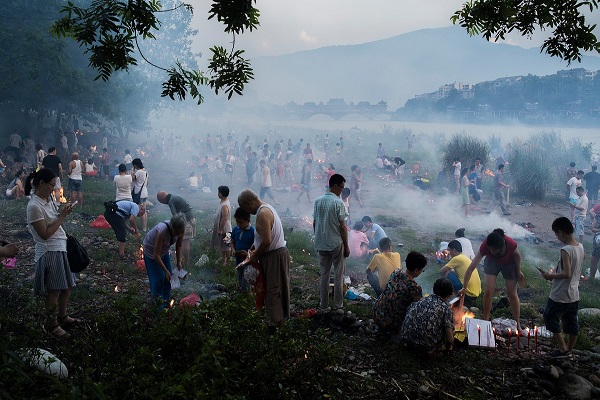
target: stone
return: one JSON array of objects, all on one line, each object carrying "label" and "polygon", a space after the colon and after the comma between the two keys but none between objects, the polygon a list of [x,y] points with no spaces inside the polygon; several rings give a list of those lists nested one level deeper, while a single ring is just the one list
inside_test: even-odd
[{"label": "stone", "polygon": [[599,375],[594,374],[590,374],[588,377],[588,381],[592,384],[597,387],[600,387],[600,377],[597,376]]},{"label": "stone", "polygon": [[592,351],[590,352],[596,353],[600,353],[600,346],[595,346],[590,349]]},{"label": "stone", "polygon": [[600,336],[597,336],[592,339],[596,342],[600,342]]},{"label": "stone", "polygon": [[557,384],[558,388],[567,396],[567,398],[576,400],[581,399],[588,399],[591,397],[591,393],[593,386],[589,381],[582,377],[569,371],[561,376]]},{"label": "stone", "polygon": [[586,308],[578,310],[578,314],[580,316],[592,316],[596,317],[600,316],[600,309],[596,308]]},{"label": "stone", "polygon": [[420,391],[423,392],[427,392],[429,390],[429,386],[425,385],[420,385],[419,388]]},{"label": "stone", "polygon": [[560,376],[558,369],[553,365],[554,366],[551,366],[549,371],[550,375],[553,379],[558,379]]},{"label": "stone", "polygon": [[594,387],[593,389],[592,387],[591,393],[593,398],[600,398],[600,388]]},{"label": "stone", "polygon": [[573,365],[569,361],[565,361],[561,363],[560,367],[564,370],[571,370],[575,369]]},{"label": "stone", "polygon": [[[548,380],[543,379],[539,381],[539,386],[543,389],[548,392],[555,392],[556,388],[555,384],[552,382]],[[550,397],[550,395],[547,396]]]}]

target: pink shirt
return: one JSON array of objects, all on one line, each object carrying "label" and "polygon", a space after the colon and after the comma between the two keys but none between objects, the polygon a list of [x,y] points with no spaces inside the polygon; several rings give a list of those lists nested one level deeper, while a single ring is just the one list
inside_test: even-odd
[{"label": "pink shirt", "polygon": [[[350,250],[350,257],[359,258],[363,256],[367,252],[368,245],[369,243],[366,233],[354,230],[350,230],[348,236],[348,242]],[[361,249],[361,243],[365,243],[367,246]]]}]

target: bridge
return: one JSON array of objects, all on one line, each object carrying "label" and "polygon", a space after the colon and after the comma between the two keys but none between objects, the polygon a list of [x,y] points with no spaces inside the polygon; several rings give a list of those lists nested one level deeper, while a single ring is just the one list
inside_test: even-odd
[{"label": "bridge", "polygon": [[393,114],[387,110],[387,103],[383,100],[376,104],[371,104],[370,102],[362,101],[355,104],[353,102],[347,103],[342,99],[330,99],[325,105],[324,103],[306,102],[302,105],[292,102],[286,104],[283,108],[284,111],[301,119],[308,119],[317,115],[325,115],[337,120],[349,115],[360,115],[368,119],[373,119],[377,116],[390,116]]}]

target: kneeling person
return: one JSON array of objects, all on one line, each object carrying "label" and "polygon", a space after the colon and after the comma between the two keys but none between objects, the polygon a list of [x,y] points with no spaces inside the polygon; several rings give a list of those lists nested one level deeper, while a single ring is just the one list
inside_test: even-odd
[{"label": "kneeling person", "polygon": [[[443,277],[447,278],[451,281],[455,294],[463,288],[465,273],[471,262],[471,260],[466,255],[462,253],[462,244],[457,240],[452,240],[448,245],[448,249],[452,258],[445,266],[440,269],[440,273]],[[481,281],[477,269],[475,269],[472,274],[465,291],[465,297],[464,304],[471,307],[476,299],[481,293]]]},{"label": "kneeling person", "polygon": [[453,292],[452,284],[448,278],[440,278],[434,283],[433,290],[433,295],[424,298],[413,304],[409,309],[403,323],[401,333],[401,339],[407,346],[416,350],[421,350],[431,353],[441,349],[444,344],[446,349],[451,349],[453,342],[453,314],[447,302]]}]

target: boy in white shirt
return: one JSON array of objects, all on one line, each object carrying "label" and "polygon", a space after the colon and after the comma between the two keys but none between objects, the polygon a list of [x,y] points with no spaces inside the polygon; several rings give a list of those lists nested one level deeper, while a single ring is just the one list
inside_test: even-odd
[{"label": "boy in white shirt", "polygon": [[587,213],[588,203],[588,199],[585,193],[585,189],[581,186],[576,188],[576,193],[578,198],[575,204],[569,203],[569,204],[572,209],[572,214],[575,214],[574,220],[575,236],[578,237],[579,242],[582,243],[584,234],[584,224]]}]

